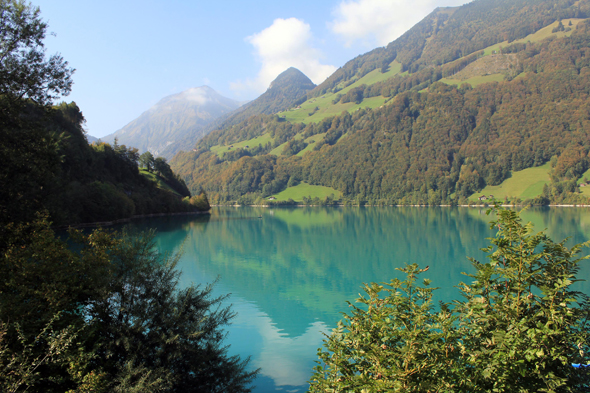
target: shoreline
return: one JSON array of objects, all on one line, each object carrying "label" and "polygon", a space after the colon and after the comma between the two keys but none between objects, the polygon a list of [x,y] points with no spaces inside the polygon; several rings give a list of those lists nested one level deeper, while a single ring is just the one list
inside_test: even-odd
[{"label": "shoreline", "polygon": [[200,215],[211,214],[209,209],[209,211],[184,212],[162,213],[157,213],[138,215],[134,215],[128,218],[126,218],[108,221],[103,221],[86,223],[72,224],[57,226],[51,228],[61,230],[63,229],[76,228],[88,228],[97,227],[110,226],[122,223],[130,222],[135,219],[143,218],[156,217],[170,216],[183,215]]},{"label": "shoreline", "polygon": [[[265,207],[269,208],[276,207],[312,207],[316,206],[321,207],[344,207],[348,206],[355,207],[457,207],[480,208],[489,208],[494,205],[470,205],[466,204],[460,205],[451,205],[447,204],[441,205],[414,204],[402,205],[374,205],[366,204],[362,205],[356,204],[347,205],[341,204],[326,205],[296,204],[249,205],[211,205],[211,207]],[[545,205],[501,204],[500,207],[590,207],[590,205],[580,204],[553,204]]]}]

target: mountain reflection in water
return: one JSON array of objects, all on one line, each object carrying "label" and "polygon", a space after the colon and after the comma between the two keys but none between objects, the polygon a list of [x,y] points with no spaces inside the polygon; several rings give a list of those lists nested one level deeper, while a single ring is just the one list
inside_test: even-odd
[{"label": "mountain reflection in water", "polygon": [[[494,235],[484,208],[390,207],[314,207],[286,208],[220,207],[213,209],[210,216],[175,216],[136,220],[132,225],[140,229],[151,227],[157,228],[156,246],[163,252],[184,251],[179,267],[183,272],[181,285],[217,282],[215,294],[232,293],[229,300],[237,314],[230,327],[226,343],[231,345],[229,353],[251,356],[251,367],[262,369],[255,392],[304,391],[324,336],[322,332],[329,333],[344,312],[349,311],[345,301],[354,301],[358,296],[363,282],[382,282],[401,277],[396,268],[415,262],[431,268],[422,276],[432,279],[432,286],[440,288],[435,294],[437,300],[449,301],[459,296],[455,284],[470,279],[461,272],[473,272],[467,255],[484,262],[486,256],[480,249],[488,244],[486,238]],[[586,208],[532,208],[523,213],[524,220],[534,222],[536,231],[546,229],[555,242],[570,236],[569,245],[589,240],[590,236],[590,210]],[[584,263],[580,275],[581,279],[590,277],[590,269]],[[580,290],[590,294],[589,282],[578,284]]]}]

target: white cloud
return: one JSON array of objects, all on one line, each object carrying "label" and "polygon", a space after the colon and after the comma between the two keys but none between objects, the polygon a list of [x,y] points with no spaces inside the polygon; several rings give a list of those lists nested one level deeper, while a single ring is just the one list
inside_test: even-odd
[{"label": "white cloud", "polygon": [[199,104],[200,105],[204,105],[208,100],[208,95],[205,89],[198,87],[196,88],[192,88],[182,92],[182,98],[188,100],[193,101]]},{"label": "white cloud", "polygon": [[257,57],[261,64],[261,68],[256,78],[231,83],[232,90],[239,91],[253,91],[257,93],[264,92],[278,75],[290,67],[295,67],[305,74],[316,84],[320,83],[335,71],[336,67],[320,63],[321,52],[312,46],[312,35],[310,25],[296,18],[276,19],[271,26],[245,39],[253,46]]},{"label": "white cloud", "polygon": [[403,34],[439,6],[454,6],[464,4],[468,0],[344,0],[336,8],[333,13],[335,17],[333,21],[328,23],[329,28],[336,34],[343,38],[347,47],[360,40],[365,46],[372,47],[376,45],[384,46]]}]

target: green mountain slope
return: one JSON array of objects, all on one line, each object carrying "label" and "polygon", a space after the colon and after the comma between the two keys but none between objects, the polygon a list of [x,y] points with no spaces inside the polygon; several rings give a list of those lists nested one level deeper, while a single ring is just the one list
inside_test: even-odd
[{"label": "green mountain slope", "polygon": [[253,115],[264,114],[273,114],[289,108],[301,102],[303,97],[316,86],[309,78],[296,68],[291,67],[279,75],[271,84],[266,92],[256,99],[243,106],[238,112],[230,116],[224,124],[222,128],[239,123]]},{"label": "green mountain slope", "polygon": [[395,59],[402,65],[402,71],[414,72],[427,67],[443,65],[477,52],[497,43],[508,42],[523,38],[560,19],[573,18],[586,18],[590,10],[590,6],[587,1],[564,0],[557,1],[535,0],[478,0],[459,7],[438,8],[402,36],[385,47],[375,49],[348,62],[310,93],[309,97],[317,97],[330,92],[337,92],[339,86],[359,78],[376,69],[386,70],[388,65]]},{"label": "green mountain slope", "polygon": [[352,60],[307,95],[307,100],[298,107],[272,115],[251,117],[238,124],[213,132],[200,142],[195,151],[177,156],[172,165],[194,190],[204,187],[217,202],[240,200],[247,204],[301,182],[334,188],[342,193],[344,200],[380,203],[450,203],[464,200],[487,185],[498,185],[514,171],[545,164],[553,157],[556,162],[551,171],[551,185],[543,189],[542,201],[561,201],[579,198],[576,180],[589,166],[587,154],[590,149],[587,99],[590,89],[589,47],[590,37],[587,17],[590,1],[528,1],[478,0],[459,8],[437,10],[393,43]]}]

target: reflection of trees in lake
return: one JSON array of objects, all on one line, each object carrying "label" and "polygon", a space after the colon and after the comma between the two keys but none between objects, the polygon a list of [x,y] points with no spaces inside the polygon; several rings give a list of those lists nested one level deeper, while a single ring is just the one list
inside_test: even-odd
[{"label": "reflection of trees in lake", "polygon": [[[333,325],[340,317],[339,312],[344,310],[346,300],[354,300],[363,281],[386,281],[399,276],[395,268],[413,262],[430,266],[429,274],[434,286],[440,287],[437,298],[449,300],[457,294],[454,285],[466,278],[460,274],[471,269],[467,255],[483,261],[484,255],[479,249],[487,245],[486,237],[493,236],[488,224],[491,218],[485,214],[485,209],[399,207],[395,208],[312,207],[308,208],[221,208],[214,210],[210,218],[194,220],[190,217],[177,221],[177,216],[159,225],[158,245],[169,250],[183,244],[185,256],[181,265],[187,280],[211,280],[220,274],[222,287],[258,304],[281,329],[293,336],[301,335],[312,321],[319,319]],[[578,209],[531,209],[524,214],[524,218],[534,222],[539,230],[548,227],[548,232],[556,241],[571,234],[575,242],[585,241],[585,222],[590,215],[582,215]]]},{"label": "reflection of trees in lake", "polygon": [[443,287],[440,295],[445,298],[451,295],[462,271],[471,268],[465,255],[477,255],[490,233],[484,223],[473,219],[461,209],[385,208],[318,208],[270,209],[242,208],[225,213],[229,219],[225,220],[214,214],[204,235],[190,235],[185,247],[186,257],[199,260],[199,269],[205,269],[213,276],[220,274],[224,285],[240,295],[255,301],[283,328],[294,334],[301,334],[316,317],[331,324],[338,320],[347,300],[354,300],[363,281],[388,281],[397,275],[395,268],[414,261],[431,265],[431,277],[435,279],[435,285]]}]

